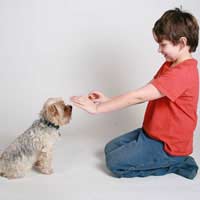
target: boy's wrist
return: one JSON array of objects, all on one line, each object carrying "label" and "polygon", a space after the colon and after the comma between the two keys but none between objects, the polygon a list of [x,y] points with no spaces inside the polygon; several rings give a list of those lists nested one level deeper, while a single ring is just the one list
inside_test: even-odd
[{"label": "boy's wrist", "polygon": [[113,98],[107,97],[106,96],[104,102],[111,100]]}]

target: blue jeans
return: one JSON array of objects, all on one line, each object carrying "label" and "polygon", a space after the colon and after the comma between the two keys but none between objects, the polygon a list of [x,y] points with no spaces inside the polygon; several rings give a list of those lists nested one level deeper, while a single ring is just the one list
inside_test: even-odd
[{"label": "blue jeans", "polygon": [[147,135],[142,128],[130,132],[115,139],[108,143],[105,148],[105,152],[106,164],[109,170],[117,177],[144,177],[152,175],[157,176],[173,173],[180,175],[189,179],[192,179],[197,175],[198,167],[194,159],[190,156],[171,156],[166,153],[163,149],[163,143],[159,141],[153,139],[147,136]]}]

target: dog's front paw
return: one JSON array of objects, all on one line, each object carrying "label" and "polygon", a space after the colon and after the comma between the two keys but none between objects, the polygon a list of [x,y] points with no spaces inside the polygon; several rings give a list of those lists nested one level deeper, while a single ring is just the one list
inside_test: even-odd
[{"label": "dog's front paw", "polygon": [[41,169],[40,172],[47,175],[53,174],[53,172],[54,172],[52,168],[50,169]]}]

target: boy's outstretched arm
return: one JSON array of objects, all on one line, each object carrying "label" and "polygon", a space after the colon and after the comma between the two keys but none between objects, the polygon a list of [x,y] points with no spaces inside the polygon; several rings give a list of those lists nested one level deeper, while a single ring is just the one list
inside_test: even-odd
[{"label": "boy's outstretched arm", "polygon": [[92,114],[95,114],[109,112],[116,110],[118,110],[133,105],[160,98],[164,96],[157,88],[150,83],[145,86],[136,90],[117,96],[116,96],[105,102],[98,104],[93,103],[88,97],[89,96],[77,96],[71,97],[71,101],[72,101],[74,105]]}]

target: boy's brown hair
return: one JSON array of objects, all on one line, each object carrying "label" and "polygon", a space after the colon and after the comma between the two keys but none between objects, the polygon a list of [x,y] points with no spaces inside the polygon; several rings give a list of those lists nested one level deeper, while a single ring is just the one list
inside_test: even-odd
[{"label": "boy's brown hair", "polygon": [[157,38],[158,42],[160,42],[164,39],[171,41],[174,45],[178,44],[180,41],[180,37],[185,37],[187,40],[187,44],[190,48],[190,52],[195,52],[196,49],[198,45],[199,35],[199,26],[197,21],[195,17],[191,14],[183,11],[178,8],[173,9],[175,10],[169,10],[164,13],[155,23],[153,28],[153,32]]}]

